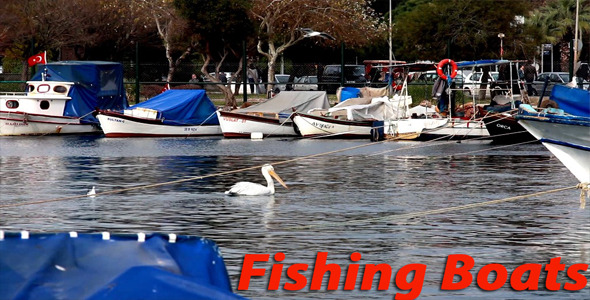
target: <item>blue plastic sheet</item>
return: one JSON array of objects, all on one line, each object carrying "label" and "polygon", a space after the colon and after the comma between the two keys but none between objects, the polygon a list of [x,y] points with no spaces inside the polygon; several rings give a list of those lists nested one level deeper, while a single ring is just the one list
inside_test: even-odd
[{"label": "blue plastic sheet", "polygon": [[581,89],[568,87],[563,85],[556,85],[552,88],[550,99],[555,101],[562,110],[569,114],[577,116],[590,117],[590,91],[585,90]]},{"label": "blue plastic sheet", "polygon": [[359,88],[349,87],[343,87],[341,90],[340,102],[342,102],[348,99],[352,98],[356,98],[360,97],[361,93]]},{"label": "blue plastic sheet", "polygon": [[164,123],[171,125],[218,125],[219,123],[216,112],[217,109],[208,97],[205,90],[168,90],[150,99],[130,107],[130,109],[141,107],[157,110]]},{"label": "blue plastic sheet", "polygon": [[42,80],[44,73],[46,81],[60,81],[73,82],[76,84],[70,89],[69,94],[71,100],[67,101],[64,111],[64,116],[78,117],[82,117],[82,122],[99,124],[99,122],[91,113],[96,109],[122,110],[128,107],[128,103],[123,81],[123,67],[121,63],[94,61],[63,61],[41,65],[40,71],[33,76],[32,80],[37,81]]},{"label": "blue plastic sheet", "polygon": [[106,241],[101,234],[79,234],[75,238],[66,233],[50,234],[33,234],[27,239],[22,239],[19,233],[8,233],[0,242],[0,299],[244,299],[232,292],[229,277],[223,260],[215,243],[207,239],[187,236],[178,236],[173,244],[166,235],[156,234],[146,235],[144,242],[139,242],[137,235],[124,235],[112,236]]}]

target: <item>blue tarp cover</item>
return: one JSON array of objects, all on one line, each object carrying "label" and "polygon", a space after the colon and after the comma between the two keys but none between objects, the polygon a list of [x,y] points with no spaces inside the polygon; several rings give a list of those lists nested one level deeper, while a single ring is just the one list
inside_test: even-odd
[{"label": "blue tarp cover", "polygon": [[559,109],[561,109],[565,112],[569,114],[577,116],[590,117],[590,91],[585,90],[577,88],[573,88],[562,85],[555,85],[552,89],[550,99],[554,101],[558,104]]},{"label": "blue tarp cover", "polygon": [[342,102],[348,99],[353,98],[357,98],[361,96],[361,93],[359,88],[349,87],[343,87],[341,90],[340,102]]},{"label": "blue tarp cover", "polygon": [[169,242],[169,237],[159,234],[147,234],[144,242],[139,242],[137,235],[118,235],[104,241],[102,234],[79,234],[75,238],[66,233],[50,234],[31,234],[28,239],[22,239],[20,233],[7,233],[0,241],[0,299],[207,299],[244,299],[232,292],[229,277],[223,260],[215,243],[205,238],[178,235],[175,243]]},{"label": "blue tarp cover", "polygon": [[69,95],[72,99],[67,102],[64,112],[64,116],[78,117],[82,117],[82,121],[88,123],[100,123],[91,113],[97,108],[101,109],[120,110],[127,108],[128,104],[126,94],[123,83],[123,68],[122,64],[113,62],[89,61],[63,61],[40,65],[39,72],[36,73],[31,80],[36,81],[42,80],[42,73],[46,72],[46,81],[67,81],[76,83],[70,90]]},{"label": "blue tarp cover", "polygon": [[209,98],[204,90],[168,90],[150,99],[132,106],[128,109],[139,108],[147,108],[159,111],[159,115],[165,124],[174,125],[218,125],[219,123],[216,113],[216,108]]}]

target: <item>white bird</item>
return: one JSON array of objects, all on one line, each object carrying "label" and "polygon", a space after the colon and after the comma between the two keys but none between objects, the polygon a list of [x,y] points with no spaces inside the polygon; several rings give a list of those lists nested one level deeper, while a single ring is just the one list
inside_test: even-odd
[{"label": "white bird", "polygon": [[335,38],[327,33],[315,31],[313,29],[309,28],[298,28],[298,30],[304,33],[304,37],[306,38],[311,37],[315,37],[317,36],[322,38],[331,40],[335,40]]},{"label": "white bird", "polygon": [[263,175],[267,182],[267,187],[260,184],[248,182],[239,182],[233,185],[225,194],[232,195],[245,195],[249,196],[262,195],[273,195],[275,192],[274,184],[273,180],[271,176],[275,178],[280,184],[286,188],[288,188],[281,178],[276,174],[273,167],[269,164],[265,164],[261,169]]},{"label": "white bird", "polygon": [[96,192],[95,190],[95,186],[93,186],[92,189],[87,192],[87,196],[94,197],[95,197]]}]

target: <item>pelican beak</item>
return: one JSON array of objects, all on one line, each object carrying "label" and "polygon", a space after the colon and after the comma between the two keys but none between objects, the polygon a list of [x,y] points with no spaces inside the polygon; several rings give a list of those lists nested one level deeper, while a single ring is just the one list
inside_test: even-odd
[{"label": "pelican beak", "polygon": [[270,170],[272,171],[269,171],[269,174],[274,178],[283,186],[287,189],[288,189],[288,188],[281,178],[279,176],[274,170]]}]

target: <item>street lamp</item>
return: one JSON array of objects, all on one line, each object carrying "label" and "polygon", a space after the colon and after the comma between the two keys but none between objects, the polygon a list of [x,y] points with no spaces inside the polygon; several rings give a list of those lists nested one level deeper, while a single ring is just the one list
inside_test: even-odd
[{"label": "street lamp", "polygon": [[500,54],[502,60],[503,58],[503,38],[506,36],[502,33],[499,33],[498,36],[500,39],[501,44],[500,45]]}]

